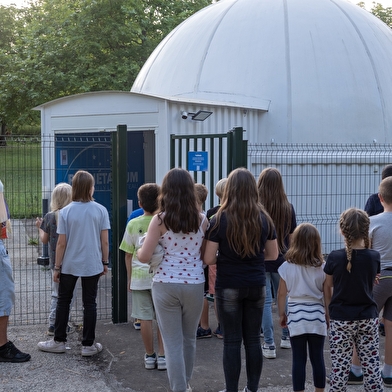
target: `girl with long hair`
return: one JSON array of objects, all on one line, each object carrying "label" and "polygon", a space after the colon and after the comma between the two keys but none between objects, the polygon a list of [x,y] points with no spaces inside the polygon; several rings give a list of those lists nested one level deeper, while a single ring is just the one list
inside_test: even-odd
[{"label": "girl with long hair", "polygon": [[[279,268],[279,273],[281,277],[278,290],[278,303],[280,326],[289,328],[292,351],[292,379],[294,391],[305,391],[307,354],[308,350],[313,372],[313,379],[316,392],[324,391],[326,374],[323,354],[325,337],[327,333],[323,296],[323,285],[325,280],[324,263],[321,247],[321,240],[318,230],[309,223],[302,223],[295,230],[292,236],[290,247],[286,254],[286,260]],[[288,295],[288,310],[286,315],[286,303]]]},{"label": "girl with long hair", "polygon": [[265,297],[265,260],[275,260],[278,255],[278,251],[273,223],[259,202],[255,178],[247,169],[239,168],[230,173],[225,186],[220,209],[211,220],[211,225],[206,235],[205,250],[203,259],[206,264],[217,264],[217,272],[215,286],[215,297],[219,318],[223,332],[224,347],[223,354],[223,365],[227,392],[237,392],[241,367],[241,343],[244,342],[246,357],[247,383],[244,392],[254,392],[258,390],[262,367],[262,353],[260,339],[261,322]]},{"label": "girl with long hair", "polygon": [[[289,201],[285,192],[281,174],[277,168],[266,168],[260,173],[257,184],[259,196],[259,200],[270,216],[274,224],[276,232],[279,251],[279,256],[275,261],[266,263],[266,297],[262,321],[262,327],[264,336],[263,355],[267,358],[276,358],[276,347],[274,339],[274,333],[272,313],[272,305],[273,291],[276,297],[280,277],[278,273],[278,268],[282,265],[285,260],[285,255],[290,243],[290,236],[296,227],[296,216],[294,208]],[[280,347],[286,349],[291,348],[288,330],[286,326],[282,331]]]},{"label": "girl with long hair", "polygon": [[201,249],[205,232],[208,225],[208,221],[205,215],[201,213],[198,206],[193,178],[186,170],[180,168],[170,169],[163,179],[159,201],[159,212],[151,220],[144,243],[137,253],[139,261],[147,263],[151,258],[157,245],[160,244],[164,250],[163,258],[153,277],[152,294],[158,323],[162,336],[165,350],[167,371],[171,390],[177,392],[191,392],[190,381],[194,364],[196,349],[196,335],[203,305],[204,281],[203,263],[201,259]]}]

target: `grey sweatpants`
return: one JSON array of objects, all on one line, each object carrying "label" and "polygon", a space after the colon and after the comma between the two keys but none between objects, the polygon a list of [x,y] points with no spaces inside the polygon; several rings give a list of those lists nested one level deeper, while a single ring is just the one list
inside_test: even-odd
[{"label": "grey sweatpants", "polygon": [[201,316],[203,304],[204,283],[198,284],[166,283],[161,283],[153,282],[152,287],[152,294],[158,323],[163,340],[164,345],[168,376],[170,387],[173,392],[186,392],[187,386],[192,374],[195,359],[196,347],[196,336],[198,324]]}]

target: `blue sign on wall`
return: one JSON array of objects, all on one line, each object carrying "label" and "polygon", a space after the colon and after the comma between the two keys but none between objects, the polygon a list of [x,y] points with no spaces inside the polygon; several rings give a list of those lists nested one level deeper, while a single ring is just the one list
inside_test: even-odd
[{"label": "blue sign on wall", "polygon": [[188,171],[208,171],[208,152],[204,151],[189,151],[188,154]]}]

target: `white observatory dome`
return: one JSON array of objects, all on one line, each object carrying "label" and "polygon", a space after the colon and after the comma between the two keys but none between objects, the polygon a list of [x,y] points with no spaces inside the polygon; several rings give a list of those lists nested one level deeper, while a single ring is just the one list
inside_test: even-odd
[{"label": "white observatory dome", "polygon": [[162,41],[149,58],[140,72],[132,88],[132,92],[186,102],[210,103],[264,111],[258,132],[273,134],[277,142],[287,143],[308,142],[371,143],[374,139],[381,143],[392,142],[392,30],[372,14],[344,0],[222,0],[194,14],[175,29]]}]

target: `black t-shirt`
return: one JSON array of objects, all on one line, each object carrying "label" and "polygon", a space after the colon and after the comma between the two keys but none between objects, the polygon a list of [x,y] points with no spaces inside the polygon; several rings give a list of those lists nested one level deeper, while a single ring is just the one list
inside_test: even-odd
[{"label": "black t-shirt", "polygon": [[224,211],[221,216],[219,228],[213,229],[216,221],[216,217],[212,216],[210,227],[207,231],[205,237],[208,240],[219,243],[219,252],[217,258],[217,271],[215,288],[232,288],[255,287],[265,285],[265,277],[264,250],[266,241],[275,239],[276,235],[273,226],[269,228],[267,219],[263,213],[260,212],[263,226],[260,241],[260,251],[256,256],[243,258],[231,249],[228,242],[226,234],[227,224],[226,214]]},{"label": "black t-shirt", "polygon": [[369,319],[378,317],[377,306],[373,298],[372,292],[376,274],[380,272],[380,255],[377,251],[370,249],[353,249],[352,253],[351,268],[351,272],[347,272],[347,260],[345,248],[331,252],[328,256],[324,270],[325,274],[333,276],[333,295],[329,306],[330,318],[336,320],[348,321]]}]

